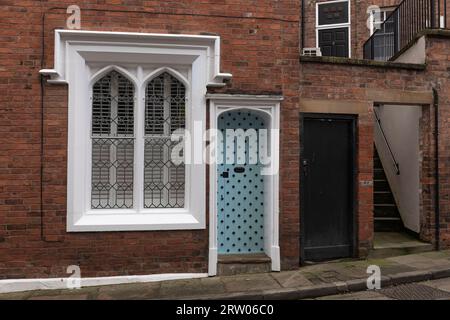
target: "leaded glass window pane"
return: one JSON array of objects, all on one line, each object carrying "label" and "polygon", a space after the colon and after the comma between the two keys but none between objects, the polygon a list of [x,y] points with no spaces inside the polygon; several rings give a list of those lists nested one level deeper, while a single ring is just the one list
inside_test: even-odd
[{"label": "leaded glass window pane", "polygon": [[129,80],[117,72],[113,71],[94,83],[92,101],[92,164],[91,209],[116,209],[133,208],[133,177],[134,155],[134,86]]},{"label": "leaded glass window pane", "polygon": [[146,87],[145,120],[144,183],[144,208],[183,208],[185,200],[185,164],[174,163],[171,158],[172,149],[178,142],[171,141],[171,134],[177,130],[185,128],[186,92],[185,86],[179,80],[167,73],[163,73],[151,81]]}]

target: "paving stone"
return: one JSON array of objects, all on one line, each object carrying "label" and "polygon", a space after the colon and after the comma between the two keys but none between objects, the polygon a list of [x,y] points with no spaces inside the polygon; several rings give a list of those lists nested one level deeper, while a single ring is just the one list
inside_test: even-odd
[{"label": "paving stone", "polygon": [[311,282],[313,285],[317,285],[324,284],[324,282],[320,277],[320,276],[314,273],[304,272],[306,273],[303,273],[309,282]]},{"label": "paving stone", "polygon": [[272,274],[273,278],[275,278],[281,286],[285,288],[289,288],[305,286],[311,286],[312,282],[307,279],[301,272],[297,271],[289,271],[285,272],[275,273]]},{"label": "paving stone", "polygon": [[189,280],[181,280],[169,281],[161,282],[160,295],[161,298],[176,298],[192,296],[203,294],[201,290],[201,279],[191,279]]},{"label": "paving stone", "polygon": [[102,300],[111,300],[118,299],[125,300],[148,299],[154,299],[158,297],[161,285],[162,283],[154,282],[152,283],[143,283],[131,284],[117,285],[105,286],[100,288],[98,294],[97,299]]},{"label": "paving stone", "polygon": [[387,260],[391,261],[414,268],[419,269],[430,269],[436,267],[450,266],[450,260],[443,258],[430,255],[414,254],[415,255],[410,255],[394,257],[388,258]]},{"label": "paving stone", "polygon": [[368,264],[361,266],[348,266],[344,268],[340,268],[337,270],[341,275],[342,279],[344,277],[349,280],[356,279],[366,278],[370,275],[367,274],[367,267],[370,265]]},{"label": "paving stone", "polygon": [[324,271],[320,271],[312,273],[306,273],[305,275],[308,280],[314,284],[322,284],[331,283],[349,280],[349,277],[344,274],[340,273],[340,270],[336,271],[337,270],[322,270]]},{"label": "paving stone", "polygon": [[25,300],[29,298],[33,293],[34,292],[27,291],[29,292],[20,292],[6,293],[0,294],[0,300]]},{"label": "paving stone", "polygon": [[267,290],[271,289],[282,288],[275,279],[268,274],[258,274],[256,275],[250,275],[226,277],[222,277],[222,280],[225,286],[225,290],[228,292],[249,291]]},{"label": "paving stone", "polygon": [[64,294],[62,295],[52,295],[44,296],[46,295],[38,296],[33,296],[28,299],[29,300],[88,300],[89,298],[88,294]]},{"label": "paving stone", "polygon": [[201,289],[205,294],[211,294],[216,293],[225,292],[225,286],[221,278],[219,277],[211,277],[213,278],[208,278],[200,279]]},{"label": "paving stone", "polygon": [[418,254],[429,259],[439,259],[450,260],[450,250],[443,250],[439,251],[434,251],[422,253]]},{"label": "paving stone", "polygon": [[382,276],[388,276],[401,273],[407,272],[411,272],[416,270],[417,269],[404,265],[399,264],[395,265],[390,265],[382,266],[380,267]]},{"label": "paving stone", "polygon": [[308,269],[300,269],[300,272],[311,282],[316,284],[325,283],[344,281],[355,279],[365,278],[368,276],[366,272],[368,266],[373,264],[366,260],[361,260],[359,261],[347,261],[335,263],[329,263],[321,265],[315,266],[309,266]]}]

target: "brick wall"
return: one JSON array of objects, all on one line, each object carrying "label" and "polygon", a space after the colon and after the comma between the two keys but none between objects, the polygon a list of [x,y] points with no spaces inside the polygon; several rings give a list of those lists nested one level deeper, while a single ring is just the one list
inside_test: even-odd
[{"label": "brick wall", "polygon": [[[206,272],[208,256],[208,230],[193,231],[81,233],[71,234],[65,233],[66,206],[67,132],[67,87],[46,84],[44,88],[44,149],[42,182],[43,186],[43,221],[40,216],[40,155],[41,121],[40,87],[42,14],[45,13],[45,57],[42,68],[53,67],[54,28],[65,28],[67,15],[64,9],[74,1],[2,1],[0,40],[0,91],[0,128],[2,132],[0,154],[0,278],[47,277],[64,276],[67,265],[80,264],[83,276],[101,276],[181,272]],[[206,1],[76,1],[81,8],[83,30],[200,34],[216,34],[222,37],[222,72],[232,72],[235,78],[225,91],[254,94],[283,94],[286,98],[282,105],[282,124],[283,130],[281,162],[285,164],[281,171],[280,242],[283,268],[298,267],[298,128],[296,107],[298,99],[298,23],[299,1],[242,0]],[[118,10],[135,10],[135,14]]]},{"label": "brick wall", "polygon": [[[440,187],[440,210],[441,244],[442,248],[448,248],[450,245],[450,81],[449,77],[450,65],[450,32],[443,36],[428,36],[426,44],[427,61],[428,65],[425,77],[425,81],[437,90],[438,95],[439,123],[439,163],[440,179],[439,183]],[[430,185],[429,191],[431,196],[430,203],[434,208],[435,204],[434,195],[436,191],[435,186],[434,174],[432,179],[429,179]],[[434,228],[435,222],[434,215],[429,221],[426,230],[434,235]],[[430,122],[434,124],[434,107],[430,113]],[[435,150],[434,145],[430,148],[434,162],[435,156]],[[433,162],[432,168],[436,168]]]},{"label": "brick wall", "polygon": [[[426,72],[412,70],[383,67],[375,67],[361,65],[329,64],[305,62],[301,64],[300,85],[300,99],[324,99],[350,101],[358,102],[367,106],[367,112],[358,115],[357,124],[357,204],[358,246],[360,256],[365,256],[372,246],[373,240],[373,186],[364,182],[373,181],[373,107],[374,101],[370,101],[367,97],[367,89],[392,89],[416,91],[429,90],[429,85],[422,81]],[[424,214],[429,220],[434,211],[430,206]],[[426,166],[433,166],[427,158]],[[428,120],[425,115],[424,121]],[[427,135],[428,131],[423,133]]]},{"label": "brick wall", "polygon": [[[43,162],[41,159],[41,88],[38,70],[53,67],[53,29],[65,27],[65,9],[72,1],[22,1],[3,1],[0,19],[0,132],[0,278],[47,277],[64,276],[67,265],[76,264],[81,266],[83,276],[102,276],[175,272],[207,272],[208,231],[132,232],[81,233],[71,234],[65,233],[66,205],[67,126],[67,87],[44,84]],[[282,94],[285,98],[281,106],[280,239],[282,269],[297,268],[299,260],[299,98],[329,99],[362,101],[367,104],[367,113],[358,118],[358,182],[370,181],[372,177],[372,103],[365,98],[366,88],[393,88],[411,90],[429,90],[432,83],[439,88],[441,103],[441,212],[441,226],[448,229],[450,216],[449,197],[449,109],[448,55],[450,40],[435,38],[426,45],[431,59],[425,72],[419,71],[313,63],[299,63],[299,23],[300,1],[241,0],[167,1],[148,1],[91,0],[77,2],[82,10],[82,30],[201,34],[219,34],[222,38],[222,71],[234,73],[233,81],[226,87],[215,92],[258,94]],[[372,187],[358,184],[358,234],[360,255],[365,256],[372,241]],[[428,184],[422,204],[428,208],[423,224],[431,237],[433,222],[433,174],[431,137],[427,136],[422,143],[429,147],[423,179]],[[42,16],[45,11],[44,40],[45,57],[41,66],[43,48],[41,44]],[[442,231],[443,244],[450,245],[450,231]],[[432,120],[432,109],[425,116],[424,124]],[[43,216],[41,220],[41,181]],[[137,12],[118,12],[131,9]]]},{"label": "brick wall", "polygon": [[[368,101],[366,95],[366,89],[372,88],[381,89],[396,89],[412,91],[430,91],[434,88],[437,92],[439,103],[439,150],[440,226],[440,240],[441,248],[448,248],[450,244],[450,154],[450,119],[450,82],[448,75],[450,68],[450,32],[441,32],[427,35],[426,44],[427,66],[424,71],[402,70],[398,69],[330,64],[302,63],[300,77],[300,98],[350,100],[368,102],[369,109],[368,118],[359,118],[359,129],[367,127],[369,136],[361,136],[361,130],[358,134],[360,147],[371,149],[371,146],[362,146],[363,141],[368,142],[372,141],[370,126],[373,121],[371,107],[374,101]],[[435,122],[435,109],[433,105],[425,105],[422,110],[422,117],[420,123],[420,165],[421,197],[420,201],[421,211],[421,239],[435,244],[436,175]],[[371,225],[371,205],[367,207],[361,207],[361,203],[371,203],[370,197],[371,191],[361,192],[361,185],[358,197],[358,212],[360,219],[365,219],[369,224],[359,224],[359,246],[366,250],[366,243],[370,242],[372,229]],[[372,163],[371,150],[367,154],[359,153],[359,174],[358,181],[362,181],[361,174],[371,176]]]},{"label": "brick wall", "polygon": [[[363,54],[363,45],[370,36],[370,31],[367,26],[367,20],[369,17],[367,13],[368,6],[376,5],[380,7],[385,7],[394,6],[401,2],[401,0],[350,0],[351,14],[350,12],[351,24],[351,45],[352,57],[357,58],[362,58]],[[327,2],[327,0],[305,0],[305,6],[304,30],[305,34],[305,47],[316,47],[316,33],[315,29],[316,23],[316,4],[318,3]]]}]

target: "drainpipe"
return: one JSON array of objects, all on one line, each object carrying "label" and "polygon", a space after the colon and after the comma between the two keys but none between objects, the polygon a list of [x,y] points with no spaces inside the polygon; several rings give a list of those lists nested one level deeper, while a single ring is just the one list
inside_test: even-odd
[{"label": "drainpipe", "polygon": [[[301,51],[302,51],[305,45],[305,25],[304,18],[305,8],[304,10],[305,4],[305,0],[302,0],[301,3]],[[301,52],[300,53],[301,55]]]},{"label": "drainpipe", "polygon": [[435,148],[435,205],[435,234],[436,250],[440,250],[440,182],[439,159],[439,112],[438,108],[439,102],[439,98],[437,90],[433,87],[433,103],[435,114],[435,128],[434,132]]}]

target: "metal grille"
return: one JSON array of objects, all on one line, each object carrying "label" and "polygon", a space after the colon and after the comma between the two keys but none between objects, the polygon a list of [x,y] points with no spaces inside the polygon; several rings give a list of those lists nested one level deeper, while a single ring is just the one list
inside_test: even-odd
[{"label": "metal grille", "polygon": [[184,208],[185,180],[185,165],[176,165],[170,159],[173,146],[177,144],[173,142],[168,138],[160,137],[146,139],[145,146],[144,181],[145,179],[144,192],[144,204],[145,208]]},{"label": "metal grille", "polygon": [[91,196],[91,209],[120,209],[133,207],[133,176],[134,154],[134,87],[131,82],[116,71],[112,71],[93,85],[92,119],[92,173]]},{"label": "metal grille", "polygon": [[388,297],[393,299],[400,300],[429,300],[446,299],[450,298],[450,293],[433,288],[426,285],[412,283],[412,284],[401,285],[389,288],[384,289],[379,292]]},{"label": "metal grille", "polygon": [[146,89],[145,130],[145,135],[169,135],[178,129],[185,129],[185,113],[186,93],[185,86],[178,80],[169,74],[165,73],[150,81]]},{"label": "metal grille", "polygon": [[180,208],[184,207],[185,188],[185,164],[175,164],[171,158],[172,149],[178,142],[171,142],[171,135],[174,131],[185,128],[186,90],[184,85],[174,77],[167,73],[163,73],[148,84],[146,90],[145,125],[144,180],[144,208]]},{"label": "metal grille", "polygon": [[105,135],[122,136],[133,135],[134,123],[134,86],[129,80],[122,76],[118,72],[113,71],[95,83],[93,87],[93,103],[92,126],[92,134],[95,136],[99,135],[101,136]]}]

